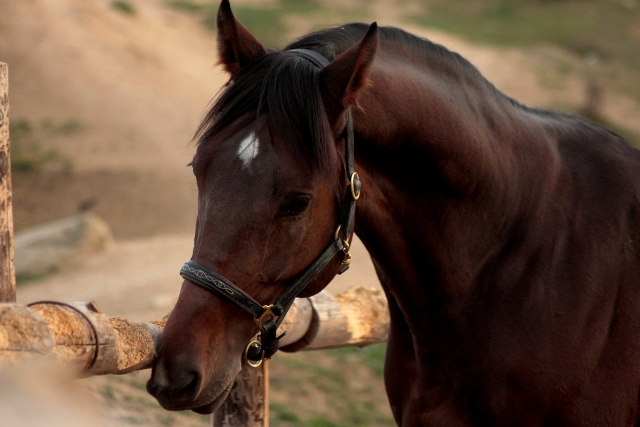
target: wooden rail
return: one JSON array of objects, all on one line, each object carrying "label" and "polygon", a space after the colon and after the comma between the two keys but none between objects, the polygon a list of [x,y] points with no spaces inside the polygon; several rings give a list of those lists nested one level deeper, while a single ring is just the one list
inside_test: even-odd
[{"label": "wooden rail", "polygon": [[[166,320],[138,323],[120,318],[110,318],[94,303],[42,301],[25,306],[14,303],[0,304],[0,366],[30,357],[54,355],[57,360],[74,365],[81,376],[120,374],[150,368],[156,353],[157,338],[162,331]],[[296,351],[351,346],[360,346],[385,341],[388,333],[389,317],[386,298],[380,289],[357,287],[335,296],[323,291],[314,297],[296,300],[279,329],[280,334],[284,329],[288,332],[281,341],[282,351]],[[244,368],[237,377],[227,402],[212,416],[212,427],[266,427],[268,423],[268,362],[258,369]]]},{"label": "wooden rail", "polygon": [[9,101],[8,94],[9,86],[8,65],[0,61],[0,302],[12,302],[16,301],[13,237],[13,221],[12,194],[9,142]]},{"label": "wooden rail", "polygon": [[[0,365],[17,359],[38,355],[54,355],[58,360],[74,364],[84,376],[125,373],[150,368],[156,353],[157,338],[162,331],[166,320],[137,323],[121,318],[111,318],[101,311],[96,303],[41,301],[25,306],[13,303],[0,304]],[[380,289],[357,287],[335,296],[323,291],[314,297],[296,300],[279,329],[278,334],[286,330],[287,334],[281,340],[282,351],[296,351],[340,347],[353,345],[360,346],[385,341],[387,337],[389,320],[385,296]]]}]

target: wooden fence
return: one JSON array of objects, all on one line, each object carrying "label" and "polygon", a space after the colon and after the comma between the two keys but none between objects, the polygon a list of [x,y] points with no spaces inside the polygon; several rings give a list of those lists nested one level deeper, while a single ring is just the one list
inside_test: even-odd
[{"label": "wooden fence", "polygon": [[8,65],[0,62],[0,302],[12,302],[16,299],[14,258],[13,249],[13,219],[9,138],[9,101],[8,94],[9,86]]},{"label": "wooden fence", "polygon": [[[24,358],[53,355],[59,360],[76,365],[82,376],[125,373],[150,368],[156,353],[157,339],[165,324],[165,319],[138,324],[122,318],[110,318],[100,310],[96,303],[43,301],[25,306],[16,304],[15,271],[14,266],[12,205],[9,134],[8,65],[0,62],[0,366]],[[356,345],[360,346],[385,341],[388,333],[389,318],[386,298],[379,289],[357,287],[334,297],[325,291],[308,299],[297,299],[279,328],[288,332],[280,343],[284,351],[300,351]],[[236,379],[228,398],[223,405],[211,418],[211,425],[217,427],[268,427],[268,363],[263,363],[258,369],[244,367]]]}]

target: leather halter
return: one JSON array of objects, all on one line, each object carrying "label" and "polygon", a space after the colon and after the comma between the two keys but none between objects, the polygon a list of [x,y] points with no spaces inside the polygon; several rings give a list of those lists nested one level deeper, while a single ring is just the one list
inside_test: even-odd
[{"label": "leather halter", "polygon": [[[192,260],[185,263],[182,267],[180,273],[182,277],[214,294],[230,300],[253,316],[260,331],[257,340],[253,340],[246,346],[243,357],[245,362],[252,367],[258,367],[263,360],[271,358],[278,351],[280,336],[276,336],[277,329],[296,298],[338,253],[343,253],[343,260],[338,274],[342,274],[348,269],[351,260],[349,239],[353,231],[356,202],[360,196],[361,184],[358,174],[354,170],[354,135],[351,111],[347,109],[346,113],[345,146],[346,156],[345,163],[350,182],[346,196],[342,220],[331,241],[320,254],[276,299],[271,305],[262,305],[233,283],[215,271]],[[293,49],[286,52],[306,59],[321,69],[330,64],[328,60],[316,52],[304,49]]]}]

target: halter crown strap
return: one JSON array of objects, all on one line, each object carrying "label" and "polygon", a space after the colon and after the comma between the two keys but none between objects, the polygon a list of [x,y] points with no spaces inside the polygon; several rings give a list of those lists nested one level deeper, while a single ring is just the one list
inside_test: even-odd
[{"label": "halter crown strap", "polygon": [[[350,182],[350,189],[346,197],[347,202],[342,215],[341,223],[331,241],[322,252],[278,297],[273,304],[263,306],[245,292],[223,276],[211,269],[193,260],[186,262],[182,267],[180,273],[182,277],[212,293],[230,300],[253,316],[260,331],[260,340],[251,341],[245,349],[244,357],[249,366],[258,367],[264,359],[270,358],[278,349],[280,336],[276,336],[276,331],[296,298],[339,252],[343,252],[343,261],[339,271],[340,275],[348,269],[351,257],[349,253],[349,239],[353,230],[356,202],[360,196],[361,184],[358,175],[354,170],[354,135],[351,109],[346,110],[345,148],[346,154],[345,163]],[[305,58],[321,69],[328,65],[329,61],[317,52],[305,49],[293,49],[286,52]]]},{"label": "halter crown strap", "polygon": [[304,58],[308,60],[318,67],[318,68],[322,69],[328,65],[329,61],[325,57],[318,53],[314,51],[306,49],[292,49],[285,52],[292,53],[296,55]]}]

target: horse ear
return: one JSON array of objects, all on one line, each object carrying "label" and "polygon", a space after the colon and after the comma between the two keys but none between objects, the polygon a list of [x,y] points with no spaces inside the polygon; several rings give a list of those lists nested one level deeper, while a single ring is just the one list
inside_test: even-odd
[{"label": "horse ear", "polygon": [[351,105],[357,104],[357,97],[360,89],[369,84],[368,73],[374,58],[378,42],[378,32],[377,23],[373,22],[359,44],[355,45],[339,55],[321,71],[321,80],[323,87],[323,97],[329,118],[334,119]]},{"label": "horse ear", "polygon": [[267,53],[264,48],[258,41],[233,15],[230,4],[228,0],[222,0],[218,10],[216,22],[217,24],[217,37],[219,60],[219,64],[223,65],[226,71],[232,74],[247,64]]}]

